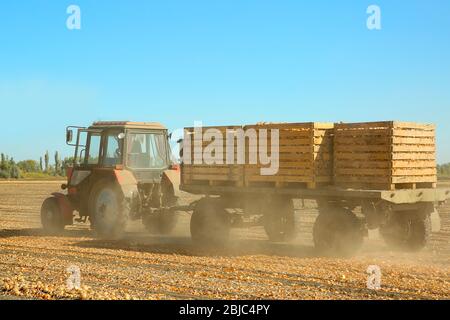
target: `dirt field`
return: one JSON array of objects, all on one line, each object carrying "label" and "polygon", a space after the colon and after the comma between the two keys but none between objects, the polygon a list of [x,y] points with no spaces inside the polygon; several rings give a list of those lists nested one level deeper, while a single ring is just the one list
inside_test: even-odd
[{"label": "dirt field", "polygon": [[[197,249],[191,244],[189,236],[189,215],[181,215],[176,232],[172,236],[158,237],[148,235],[139,222],[132,222],[124,241],[104,241],[93,238],[87,225],[80,224],[68,227],[64,235],[55,237],[47,236],[40,229],[39,210],[42,202],[50,193],[59,190],[59,184],[54,182],[22,183],[0,182],[0,298],[31,298],[54,299],[62,298],[125,299],[258,299],[262,298],[273,299],[450,299],[450,206],[443,207],[440,211],[443,221],[443,231],[433,235],[432,242],[426,250],[413,254],[389,251],[373,231],[358,255],[350,259],[328,258],[316,256],[312,247],[311,228],[317,213],[312,202],[307,202],[306,207],[298,210],[296,217],[299,236],[293,244],[272,244],[267,241],[262,229],[258,228],[233,231],[233,240],[226,249],[210,251]],[[66,290],[67,269],[70,265],[80,267],[82,290]],[[368,265],[377,265],[382,269],[381,290],[367,290]]]}]

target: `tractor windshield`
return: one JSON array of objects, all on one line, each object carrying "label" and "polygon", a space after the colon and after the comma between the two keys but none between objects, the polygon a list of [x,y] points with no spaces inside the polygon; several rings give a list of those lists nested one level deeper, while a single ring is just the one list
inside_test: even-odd
[{"label": "tractor windshield", "polygon": [[127,166],[132,169],[164,169],[167,165],[166,157],[167,153],[165,135],[158,133],[128,133],[127,148]]}]

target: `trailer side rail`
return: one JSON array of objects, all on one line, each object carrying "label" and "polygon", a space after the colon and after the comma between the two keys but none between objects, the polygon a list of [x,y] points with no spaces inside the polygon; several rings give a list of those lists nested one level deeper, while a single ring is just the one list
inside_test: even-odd
[{"label": "trailer side rail", "polygon": [[398,204],[403,204],[423,202],[443,202],[450,199],[450,189],[443,189],[439,188],[435,189],[414,189],[392,190],[360,190],[333,188],[308,189],[298,188],[282,188],[260,187],[213,186],[196,185],[181,185],[180,189],[187,192],[195,194],[215,195],[232,194],[264,194],[289,195],[294,198],[307,199],[317,199],[322,197],[344,199],[365,199],[384,200],[391,203]]}]

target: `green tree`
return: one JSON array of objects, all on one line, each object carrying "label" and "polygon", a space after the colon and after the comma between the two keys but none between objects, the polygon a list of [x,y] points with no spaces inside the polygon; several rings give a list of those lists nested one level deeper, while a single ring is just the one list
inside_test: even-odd
[{"label": "green tree", "polygon": [[59,156],[58,151],[56,151],[54,156],[55,166],[54,174],[55,176],[60,174],[61,173],[60,170],[60,166],[61,164]]},{"label": "green tree", "polygon": [[42,172],[43,170],[43,160],[41,156],[40,158],[39,167],[39,171]]},{"label": "green tree", "polygon": [[8,157],[5,154],[1,153],[0,164],[0,178],[5,179],[9,179],[10,177],[10,169],[8,159],[7,161]]},{"label": "green tree", "polygon": [[17,179],[18,179],[21,177],[21,173],[19,168],[12,157],[11,158],[9,161],[9,174],[10,178]]},{"label": "green tree", "polygon": [[47,150],[44,156],[45,166],[45,172],[47,172],[48,174],[49,170],[49,154]]}]

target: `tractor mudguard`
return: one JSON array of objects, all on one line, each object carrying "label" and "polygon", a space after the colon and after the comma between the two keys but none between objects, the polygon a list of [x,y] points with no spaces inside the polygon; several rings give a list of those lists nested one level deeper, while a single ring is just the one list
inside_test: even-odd
[{"label": "tractor mudguard", "polygon": [[114,170],[114,174],[116,179],[116,181],[120,188],[123,194],[124,198],[128,201],[130,210],[131,217],[135,218],[135,215],[139,213],[140,211],[141,204],[137,181],[132,172],[127,170]]},{"label": "tractor mudguard", "polygon": [[138,184],[132,172],[127,170],[114,170],[114,174],[117,182],[121,189],[125,198],[128,199],[132,199],[139,195],[138,190]]},{"label": "tractor mudguard", "polygon": [[61,193],[52,193],[52,195],[56,198],[62,215],[65,222],[65,225],[69,225],[73,224],[73,212],[74,210],[72,205],[68,199],[67,196]]},{"label": "tractor mudguard", "polygon": [[167,185],[172,187],[174,194],[175,197],[179,197],[181,196],[180,187],[179,189],[180,183],[180,171],[178,170],[165,170],[162,175],[162,181],[163,183],[167,183]]}]

